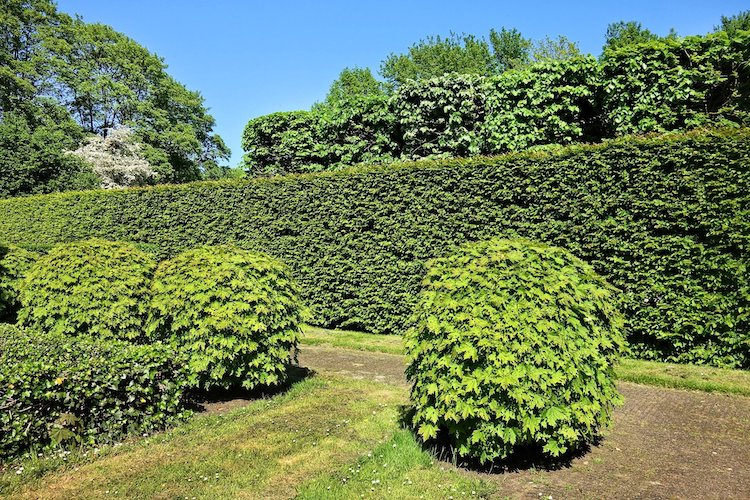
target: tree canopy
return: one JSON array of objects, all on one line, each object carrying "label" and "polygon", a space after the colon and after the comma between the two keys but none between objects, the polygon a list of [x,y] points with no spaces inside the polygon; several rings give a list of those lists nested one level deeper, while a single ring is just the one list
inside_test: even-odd
[{"label": "tree canopy", "polygon": [[720,25],[715,27],[715,31],[725,31],[731,35],[738,31],[750,31],[750,10],[746,10],[732,16],[722,16]]},{"label": "tree canopy", "polygon": [[420,40],[401,54],[392,53],[381,64],[380,73],[393,88],[409,80],[422,80],[441,76],[451,73],[488,76],[502,73],[508,70],[523,67],[533,62],[563,60],[581,55],[577,44],[563,36],[549,37],[534,41],[526,38],[516,29],[503,28],[498,31],[492,29],[489,34],[489,40],[473,35],[451,33],[448,37],[430,36]]},{"label": "tree canopy", "polygon": [[[188,89],[169,75],[164,60],[129,38],[104,24],[90,24],[57,11],[52,0],[9,0],[0,7],[0,131],[0,157],[0,197],[85,187],[99,184],[83,163],[71,159],[65,152],[76,149],[88,133],[106,137],[110,130],[124,126],[131,129],[145,159],[164,182],[181,182],[199,179],[208,171],[215,173],[220,162],[229,158],[229,151],[221,138],[212,131],[215,123],[199,93]],[[16,151],[19,139],[27,150]]]}]

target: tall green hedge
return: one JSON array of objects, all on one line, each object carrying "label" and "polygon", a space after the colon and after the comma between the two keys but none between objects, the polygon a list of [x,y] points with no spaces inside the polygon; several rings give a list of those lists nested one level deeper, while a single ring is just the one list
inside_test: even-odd
[{"label": "tall green hedge", "polygon": [[702,126],[750,125],[750,30],[730,33],[720,32],[707,35],[654,40],[607,50],[600,60],[588,55],[560,61],[541,62],[493,76],[450,74],[422,80],[403,82],[389,98],[345,99],[323,113],[317,107],[311,112],[277,113],[252,119],[247,125],[242,139],[249,171],[256,174],[293,173],[340,169],[343,163],[384,163],[400,158],[404,160],[506,153],[539,145],[595,142],[632,133],[663,132]]},{"label": "tall green hedge", "polygon": [[321,164],[325,159],[318,146],[321,139],[318,129],[318,116],[306,111],[293,111],[291,112],[278,112],[256,118],[250,121],[244,129],[242,139],[245,167],[251,175],[281,175],[293,172],[313,172],[323,170]]},{"label": "tall green hedge", "polygon": [[587,261],[612,284],[622,290],[622,307],[628,319],[627,330],[635,352],[646,358],[750,367],[750,169],[750,131],[743,128],[639,138],[625,138],[594,146],[573,146],[555,151],[534,151],[490,158],[444,160],[265,179],[211,182],[106,192],[65,193],[0,201],[0,232],[13,244],[38,246],[96,236],[114,240],[129,240],[149,246],[163,258],[198,245],[228,242],[276,256],[291,266],[316,324],[381,332],[400,332],[413,307],[427,259],[443,255],[465,241],[519,236],[565,248]]}]

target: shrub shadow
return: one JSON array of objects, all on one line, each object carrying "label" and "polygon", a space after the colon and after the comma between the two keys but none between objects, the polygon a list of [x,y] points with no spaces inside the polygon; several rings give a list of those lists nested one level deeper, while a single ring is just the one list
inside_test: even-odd
[{"label": "shrub shadow", "polygon": [[423,449],[440,461],[449,463],[457,467],[480,473],[497,474],[530,470],[553,471],[572,467],[572,461],[588,454],[594,446],[599,446],[601,438],[596,438],[594,442],[570,451],[558,457],[551,457],[544,453],[541,446],[521,446],[516,448],[512,455],[504,459],[482,464],[479,460],[466,457],[459,456],[446,431],[441,430],[436,438],[425,442],[420,438],[411,424],[413,409],[406,404],[400,407],[400,416],[399,421],[402,427],[410,431]]},{"label": "shrub shadow", "polygon": [[296,384],[314,375],[316,373],[308,368],[292,365],[288,367],[287,378],[284,383],[274,386],[258,386],[252,389],[246,389],[239,387],[228,389],[215,388],[210,390],[196,391],[192,393],[190,408],[196,412],[205,413],[222,413],[231,409],[243,406],[257,400],[266,399],[286,393]]}]

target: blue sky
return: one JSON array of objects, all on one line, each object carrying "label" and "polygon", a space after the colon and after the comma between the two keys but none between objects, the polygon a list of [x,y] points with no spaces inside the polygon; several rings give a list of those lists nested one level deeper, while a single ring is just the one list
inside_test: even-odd
[{"label": "blue sky", "polygon": [[721,15],[731,15],[750,7],[747,1],[721,0],[633,0],[617,2],[603,0],[533,1],[380,1],[376,2],[330,1],[129,0],[124,1],[80,0],[58,0],[59,9],[70,14],[80,14],[85,21],[105,23],[126,34],[165,59],[171,74],[190,89],[200,91],[217,122],[216,129],[233,151],[231,165],[236,165],[242,157],[240,142],[242,130],[249,119],[276,111],[307,109],[315,102],[324,98],[331,83],[344,67],[361,66],[377,70],[382,60],[392,52],[402,52],[424,36],[453,32],[486,35],[491,28],[516,27],[527,37],[541,38],[547,35],[564,35],[577,42],[584,52],[599,55],[608,23],[619,20],[637,20],[655,33],[666,34],[672,26],[682,35],[707,33],[718,23]]}]

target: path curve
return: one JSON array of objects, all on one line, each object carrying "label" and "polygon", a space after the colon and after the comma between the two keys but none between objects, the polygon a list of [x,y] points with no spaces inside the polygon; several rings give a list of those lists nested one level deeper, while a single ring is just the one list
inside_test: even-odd
[{"label": "path curve", "polygon": [[[554,471],[527,470],[495,474],[476,474],[497,485],[499,495],[517,498],[538,498],[551,495],[555,498],[725,498],[750,499],[750,398],[746,397],[653,387],[620,381],[617,386],[625,398],[625,405],[614,412],[613,425],[601,443],[582,457],[574,459],[569,467]],[[403,356],[318,346],[303,346],[299,358],[300,364],[317,371],[406,386]]]}]

